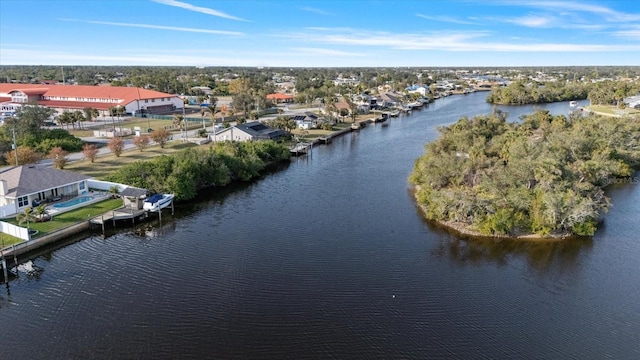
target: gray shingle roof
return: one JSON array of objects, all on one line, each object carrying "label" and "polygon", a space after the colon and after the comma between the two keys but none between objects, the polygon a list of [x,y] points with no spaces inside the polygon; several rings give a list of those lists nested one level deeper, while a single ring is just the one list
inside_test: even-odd
[{"label": "gray shingle roof", "polygon": [[286,136],[286,131],[279,129],[274,129],[270,128],[263,124],[258,121],[254,121],[246,123],[237,125],[236,124],[236,128],[241,130],[249,134],[256,139],[276,139],[283,136]]},{"label": "gray shingle roof", "polygon": [[26,165],[10,168],[0,172],[0,180],[5,180],[7,183],[7,197],[19,197],[79,182],[88,179],[92,177],[69,171],[34,165]]}]

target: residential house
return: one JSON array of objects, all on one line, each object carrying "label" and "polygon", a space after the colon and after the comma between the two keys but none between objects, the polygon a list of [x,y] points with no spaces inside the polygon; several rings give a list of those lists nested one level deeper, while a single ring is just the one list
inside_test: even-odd
[{"label": "residential house", "polygon": [[628,98],[623,99],[624,102],[628,108],[633,108],[640,107],[640,95],[635,95],[637,96],[626,97]]},{"label": "residential house", "polygon": [[430,91],[429,87],[422,85],[414,85],[407,87],[405,90],[409,93],[419,93],[422,97],[426,97],[429,93]]},{"label": "residential house", "polygon": [[88,192],[88,176],[69,171],[34,165],[25,165],[5,169],[0,172],[0,217],[6,217],[18,213],[27,207],[36,205],[42,202],[61,200],[66,197],[71,197]]},{"label": "residential house", "polygon": [[297,128],[307,130],[314,128],[316,128],[319,122],[319,118],[318,115],[312,112],[306,112],[302,113],[296,114],[291,115],[291,119],[296,122]]},{"label": "residential house", "polygon": [[402,104],[402,95],[390,92],[386,92],[379,95],[378,100],[377,98],[377,103],[383,107],[392,107],[401,106]]},{"label": "residential house", "polygon": [[265,125],[258,121],[255,121],[237,125],[221,130],[210,136],[212,141],[241,141],[264,140],[277,140],[285,137],[289,134],[283,130],[279,129],[273,129]]}]

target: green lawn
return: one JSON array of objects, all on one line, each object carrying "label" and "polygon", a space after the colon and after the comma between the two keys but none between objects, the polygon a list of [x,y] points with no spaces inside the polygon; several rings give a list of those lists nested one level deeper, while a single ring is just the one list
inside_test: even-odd
[{"label": "green lawn", "polygon": [[636,114],[640,114],[640,110],[638,109],[626,108],[628,109],[620,109],[615,106],[611,105],[612,106],[600,105],[590,105],[592,106],[587,106],[588,109],[592,111],[606,114],[615,115],[616,115],[622,112],[631,115]]},{"label": "green lawn", "polygon": [[[98,203],[93,204],[57,215],[54,216],[52,220],[44,222],[30,222],[30,228],[40,232],[32,238],[36,238],[63,228],[79,223],[83,221],[87,221],[92,217],[103,214],[115,209],[120,208],[123,204],[123,199],[109,199]],[[27,223],[19,224],[15,218],[3,220],[6,222],[21,226],[26,227]],[[7,239],[7,237],[14,238],[6,234],[1,234],[5,239],[5,246],[11,244],[11,239]],[[15,238],[17,243],[22,241],[16,238]]]},{"label": "green lawn", "polygon": [[166,144],[164,150],[158,145],[150,146],[141,152],[137,149],[123,152],[119,158],[112,154],[97,157],[94,164],[87,160],[76,161],[65,165],[65,169],[81,173],[85,175],[101,179],[115,171],[124,165],[137,161],[149,159],[161,155],[166,155],[171,154],[186,148],[199,146],[197,144],[191,143],[186,143],[174,141]]}]

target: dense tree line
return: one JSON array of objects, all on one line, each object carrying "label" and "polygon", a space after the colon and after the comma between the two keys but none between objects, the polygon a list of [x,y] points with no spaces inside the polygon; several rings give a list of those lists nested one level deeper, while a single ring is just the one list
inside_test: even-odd
[{"label": "dense tree line", "polygon": [[63,150],[69,152],[73,152],[80,151],[82,147],[82,140],[72,135],[68,131],[61,129],[45,129],[44,124],[55,112],[51,109],[44,107],[30,105],[19,108],[15,116],[4,119],[4,125],[0,127],[0,153],[6,153],[12,150],[15,137],[15,142],[19,149],[43,156],[48,153],[54,148],[59,147]]},{"label": "dense tree line", "polygon": [[543,236],[555,234],[593,235],[601,214],[608,209],[610,202],[602,189],[615,178],[631,176],[633,167],[640,165],[640,119],[617,118],[552,116],[545,109],[523,117],[522,123],[507,123],[504,114],[499,112],[471,119],[463,118],[452,125],[440,129],[441,135],[437,140],[426,145],[426,152],[416,161],[410,180],[417,188],[416,197],[427,218],[458,226],[486,235],[506,235],[537,234]]},{"label": "dense tree line", "polygon": [[271,141],[254,141],[252,142],[225,142],[217,143],[206,149],[194,148],[186,149],[175,154],[158,156],[146,161],[140,161],[126,165],[107,177],[107,180],[144,188],[156,193],[174,193],[177,200],[188,200],[194,198],[199,190],[209,187],[224,186],[235,181],[248,181],[257,177],[270,164],[289,160],[290,156],[289,149],[284,145]]},{"label": "dense tree line", "polygon": [[621,105],[623,99],[629,96],[636,95],[640,92],[640,81],[631,82],[625,81],[575,82],[566,83],[556,82],[550,82],[543,84],[521,81],[516,81],[505,87],[497,87],[493,89],[486,99],[487,103],[514,105],[545,103],[564,101],[589,99],[593,105]]},{"label": "dense tree line", "polygon": [[493,89],[486,99],[487,103],[499,104],[516,105],[533,104],[586,99],[591,84],[574,82],[566,84],[563,83],[551,82],[541,85],[536,83],[528,83],[524,81],[516,81],[505,87],[497,87]]}]

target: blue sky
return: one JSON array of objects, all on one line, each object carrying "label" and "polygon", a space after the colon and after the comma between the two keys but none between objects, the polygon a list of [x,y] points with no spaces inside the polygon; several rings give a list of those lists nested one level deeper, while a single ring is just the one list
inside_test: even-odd
[{"label": "blue sky", "polygon": [[640,9],[635,1],[545,1],[541,0],[379,1],[350,0],[300,1],[101,0],[1,0],[0,5],[0,65],[18,64],[31,65],[141,65],[313,67],[374,66],[560,66],[583,65],[640,65]]}]

